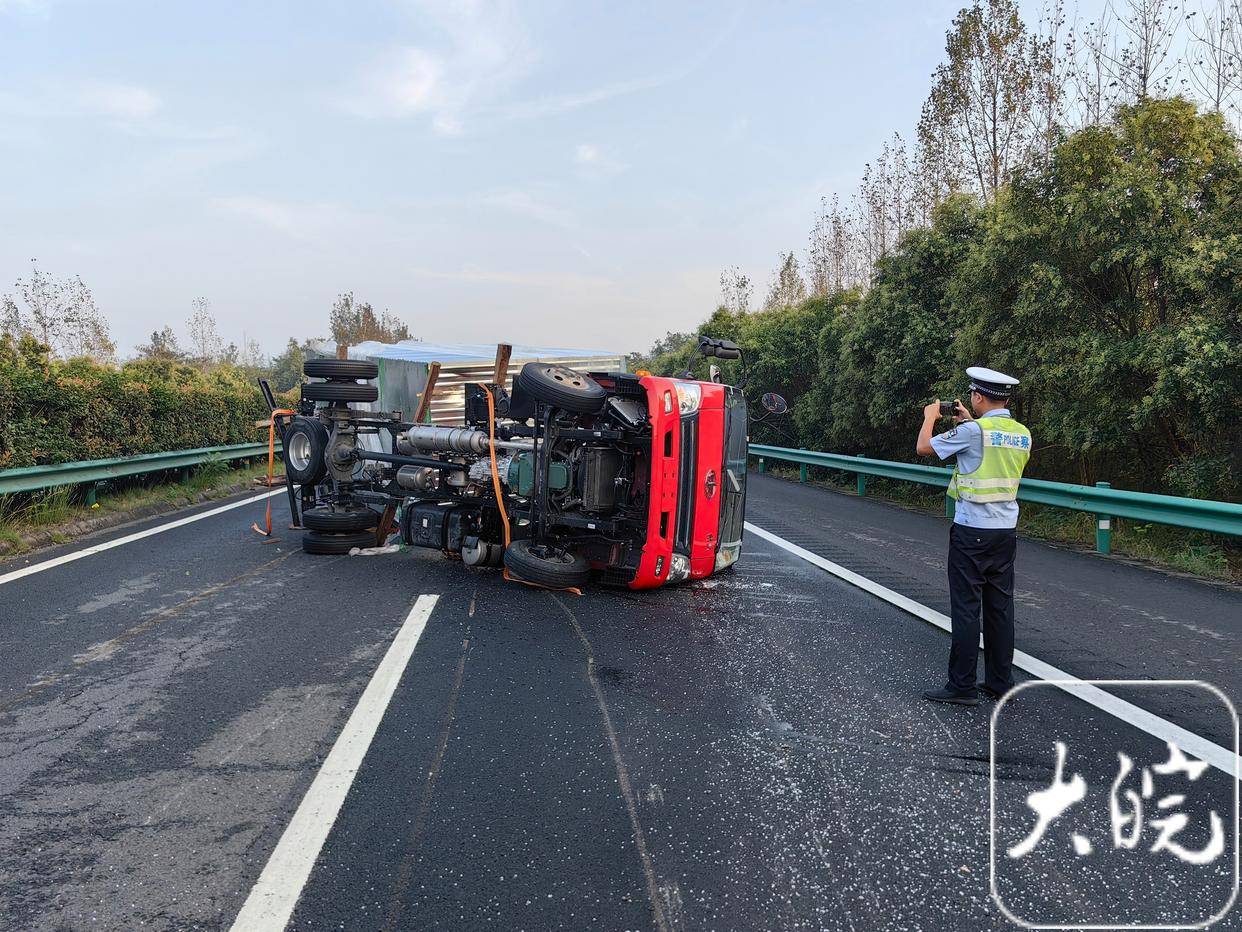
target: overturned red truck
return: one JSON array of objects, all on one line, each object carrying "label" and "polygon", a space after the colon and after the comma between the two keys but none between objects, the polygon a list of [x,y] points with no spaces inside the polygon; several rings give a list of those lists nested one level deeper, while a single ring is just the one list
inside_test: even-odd
[{"label": "overturned red truck", "polygon": [[[591,580],[639,589],[705,577],[733,566],[741,553],[745,507],[749,409],[740,388],[713,381],[619,373],[589,373],[541,362],[526,363],[507,392],[504,377],[466,387],[464,424],[452,427],[403,420],[400,412],[385,414],[352,409],[351,404],[376,401],[376,364],[358,360],[318,359],[307,361],[299,411],[279,419],[292,508],[307,530],[302,545],[308,553],[345,553],[384,538],[397,510],[404,543],[441,550],[470,566],[500,566],[524,581],[555,588],[578,587]],[[701,337],[698,351],[717,359],[741,359],[738,347],[728,341]]]}]

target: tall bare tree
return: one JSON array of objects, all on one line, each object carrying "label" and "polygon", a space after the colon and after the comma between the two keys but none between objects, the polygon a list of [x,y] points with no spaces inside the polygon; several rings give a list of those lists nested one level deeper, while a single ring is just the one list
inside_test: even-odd
[{"label": "tall bare tree", "polygon": [[110,337],[108,323],[96,307],[92,293],[77,275],[59,280],[40,269],[34,259],[28,278],[18,280],[15,286],[24,306],[23,311],[9,295],[4,298],[4,327],[15,335],[29,334],[63,358],[85,356],[104,363],[114,362],[116,346]]},{"label": "tall bare tree", "polygon": [[736,313],[745,314],[749,312],[749,307],[753,292],[753,286],[750,279],[742,273],[737,266],[732,266],[721,272],[720,281],[723,306]]},{"label": "tall bare tree", "polygon": [[1113,62],[1117,56],[1113,13],[1106,6],[1098,19],[1084,23],[1076,20],[1067,33],[1066,52],[1070,65],[1069,87],[1071,108],[1076,116],[1075,123],[1079,128],[1104,124],[1120,95],[1117,82],[1113,77]]},{"label": "tall bare tree", "polygon": [[862,276],[859,266],[859,246],[857,237],[855,216],[841,207],[838,196],[834,194],[831,199],[821,199],[821,208],[809,237],[808,260],[808,275],[811,294],[821,296],[847,289],[862,283]]},{"label": "tall bare tree", "polygon": [[1124,99],[1130,101],[1142,101],[1153,95],[1167,91],[1175,77],[1177,60],[1170,57],[1173,43],[1183,20],[1181,8],[1172,0],[1125,0],[1125,9],[1113,11],[1119,25],[1120,46],[1107,56],[1112,68],[1112,75]]},{"label": "tall bare tree", "polygon": [[1032,143],[1035,149],[1045,156],[1049,155],[1058,140],[1066,119],[1066,89],[1070,82],[1071,61],[1066,48],[1066,19],[1062,0],[1049,0],[1042,12],[1031,37],[1029,63],[1032,73],[1031,103]]},{"label": "tall bare tree", "polygon": [[192,305],[193,311],[187,323],[193,359],[201,365],[206,366],[219,360],[223,344],[218,332],[216,322],[211,310],[210,302],[205,296],[193,299]]},{"label": "tall bare tree", "polygon": [[1031,133],[1031,113],[1034,78],[1030,60],[1031,41],[1015,0],[977,0],[958,14],[946,36],[946,59],[933,74],[933,87],[919,127],[920,140],[927,148],[940,144],[974,183],[983,199],[991,199],[1009,177],[1013,165],[1025,154]]},{"label": "tall bare tree", "polygon": [[1236,109],[1236,96],[1242,79],[1238,30],[1241,26],[1242,3],[1237,0],[1217,0],[1216,5],[1186,14],[1187,30],[1190,36],[1187,52],[1186,69],[1188,80],[1199,96],[1217,112],[1227,112]]}]

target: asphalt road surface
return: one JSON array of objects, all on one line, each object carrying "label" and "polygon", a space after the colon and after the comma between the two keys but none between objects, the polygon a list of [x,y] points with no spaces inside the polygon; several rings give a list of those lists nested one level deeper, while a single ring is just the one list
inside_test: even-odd
[{"label": "asphalt road surface", "polygon": [[[292,531],[266,542],[248,529],[262,505],[252,503],[0,584],[0,929],[110,929],[305,929],[1014,929],[990,892],[990,703],[974,709],[929,705],[918,694],[943,680],[948,635],[753,533],[736,572],[687,587],[642,594],[594,589],[579,597],[529,588],[419,550],[369,558],[304,556]],[[1177,839],[1188,851],[1211,846],[1209,811],[1222,815],[1224,854],[1199,867],[1152,848],[1159,806],[1137,775],[1170,756],[1162,742],[1124,720],[1047,686],[1031,685],[1002,707],[996,733],[996,887],[1008,912],[1029,922],[1174,922],[1205,919],[1226,903],[1235,876],[1236,782],[1213,767],[1179,789],[1193,818]],[[1242,601],[1236,591],[1026,542],[1020,548],[1019,648],[1084,679],[1205,679],[1238,696]],[[942,612],[945,521],[754,475],[747,516],[753,524]],[[1232,718],[1207,691],[1181,686],[1116,694],[1232,750]],[[1008,856],[1037,823],[1026,797],[1053,783],[1057,741],[1067,746],[1064,780],[1082,777],[1083,795],[1026,856]],[[1125,809],[1147,802],[1143,840],[1131,850],[1114,842],[1108,802],[1121,751],[1135,762]],[[163,518],[0,566],[5,573],[167,523]],[[276,527],[288,521],[280,498],[273,500]],[[1231,912],[1215,928],[1242,928]]]}]

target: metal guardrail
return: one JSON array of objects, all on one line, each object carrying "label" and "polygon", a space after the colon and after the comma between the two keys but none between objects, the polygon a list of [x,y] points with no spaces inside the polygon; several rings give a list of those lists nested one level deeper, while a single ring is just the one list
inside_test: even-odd
[{"label": "metal guardrail", "polygon": [[188,478],[189,468],[213,460],[227,461],[265,455],[269,445],[265,442],[219,446],[105,459],[19,468],[0,471],[0,494],[27,492],[68,485],[88,485],[87,504],[94,504],[97,484],[110,479],[153,472],[176,469],[183,470],[182,479]]},{"label": "metal guardrail", "polygon": [[[1148,523],[1156,523],[1242,537],[1242,504],[1113,489],[1105,481],[1092,486],[1023,478],[1019,487],[1018,500],[1095,514],[1097,518],[1096,549],[1104,554],[1111,550],[1111,518],[1118,517]],[[799,463],[801,480],[806,482],[808,466],[820,466],[858,474],[858,495],[865,495],[866,476],[875,476],[946,488],[953,471],[947,468],[872,459],[864,457],[752,444],[749,453],[759,459],[759,472],[764,472],[769,459]],[[946,496],[946,514],[953,515],[953,500]]]}]

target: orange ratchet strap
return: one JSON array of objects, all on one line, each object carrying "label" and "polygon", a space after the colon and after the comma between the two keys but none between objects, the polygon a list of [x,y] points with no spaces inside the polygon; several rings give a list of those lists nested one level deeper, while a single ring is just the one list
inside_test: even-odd
[{"label": "orange ratchet strap", "polygon": [[[272,412],[269,424],[269,458],[267,478],[267,485],[270,489],[274,483],[274,451],[276,422],[277,417],[287,415],[291,416],[296,415],[295,411],[288,409],[277,409]],[[271,510],[271,496],[268,496],[266,505],[265,528],[261,528],[256,521],[252,526],[253,531],[267,537],[272,537]]]},{"label": "orange ratchet strap", "polygon": [[[494,493],[495,493],[504,531],[504,542],[507,549],[511,541],[511,532],[509,520],[503,502],[503,493],[499,476],[495,451],[495,409],[493,393],[485,383],[478,383],[487,395],[489,414],[489,448],[490,464]],[[522,583],[535,588],[550,589],[554,591],[565,591],[581,596],[581,590],[575,587],[558,588],[545,586],[524,580],[510,574],[506,565],[503,569],[504,580]]]}]

